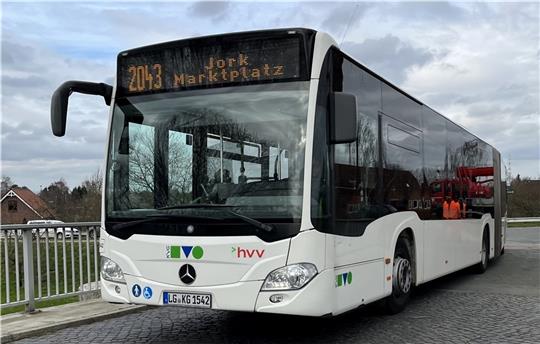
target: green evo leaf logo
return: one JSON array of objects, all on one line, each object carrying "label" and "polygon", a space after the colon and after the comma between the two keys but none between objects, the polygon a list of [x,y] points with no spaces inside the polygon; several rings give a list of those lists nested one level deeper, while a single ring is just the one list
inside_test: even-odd
[{"label": "green evo leaf logo", "polygon": [[352,284],[352,272],[347,272],[339,274],[336,277],[336,287],[339,287],[348,285]]},{"label": "green evo leaf logo", "polygon": [[202,247],[198,246],[176,246],[172,245],[170,246],[166,246],[166,257],[176,259],[185,258],[189,259],[191,256],[195,259],[201,259],[204,255],[204,251]]}]

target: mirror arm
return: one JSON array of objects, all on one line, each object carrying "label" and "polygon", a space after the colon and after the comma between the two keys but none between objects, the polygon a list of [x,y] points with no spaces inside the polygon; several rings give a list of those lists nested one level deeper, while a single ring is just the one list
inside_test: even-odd
[{"label": "mirror arm", "polygon": [[51,105],[51,123],[54,136],[63,136],[65,133],[68,102],[69,96],[74,92],[86,94],[103,96],[106,104],[110,106],[113,92],[113,87],[104,83],[97,83],[78,81],[67,81],[58,87],[53,94]]},{"label": "mirror arm", "polygon": [[61,84],[55,92],[60,92],[68,96],[75,92],[84,94],[97,95],[103,96],[105,101],[106,105],[110,105],[113,91],[113,87],[107,84],[103,83],[98,83],[78,81],[67,81]]}]

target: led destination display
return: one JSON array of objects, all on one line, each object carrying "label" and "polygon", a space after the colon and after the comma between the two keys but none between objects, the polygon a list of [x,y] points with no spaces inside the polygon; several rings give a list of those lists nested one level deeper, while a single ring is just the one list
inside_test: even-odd
[{"label": "led destination display", "polygon": [[302,56],[301,40],[296,35],[288,38],[248,40],[223,44],[157,48],[151,51],[130,53],[119,57],[119,73],[118,94],[125,95],[170,91],[192,88],[229,86],[233,84],[244,84],[262,82],[306,79],[305,62]]}]

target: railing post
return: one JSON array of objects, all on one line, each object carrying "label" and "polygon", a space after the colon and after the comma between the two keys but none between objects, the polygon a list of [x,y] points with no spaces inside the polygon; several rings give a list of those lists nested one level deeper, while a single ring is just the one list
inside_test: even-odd
[{"label": "railing post", "polygon": [[24,282],[25,298],[28,302],[26,306],[26,312],[30,313],[35,311],[34,288],[34,268],[32,238],[32,230],[22,230],[23,238],[23,255],[24,277]]}]

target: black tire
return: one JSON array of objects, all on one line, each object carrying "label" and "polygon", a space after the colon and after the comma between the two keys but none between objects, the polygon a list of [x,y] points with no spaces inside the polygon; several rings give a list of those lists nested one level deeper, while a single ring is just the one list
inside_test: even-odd
[{"label": "black tire", "polygon": [[501,256],[504,255],[505,252],[505,248],[503,247],[500,253]]},{"label": "black tire", "polygon": [[57,232],[56,234],[57,240],[62,240],[64,235],[63,234],[62,232]]},{"label": "black tire", "polygon": [[489,229],[485,228],[483,233],[481,249],[481,259],[479,263],[474,267],[475,272],[479,274],[482,274],[487,270],[489,261],[489,251],[490,253],[489,240],[488,230]]},{"label": "black tire", "polygon": [[409,301],[414,283],[413,278],[413,270],[409,242],[404,238],[399,238],[395,248],[392,281],[392,294],[385,299],[383,305],[387,314],[396,314],[402,311],[406,306]]}]

